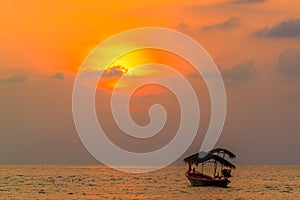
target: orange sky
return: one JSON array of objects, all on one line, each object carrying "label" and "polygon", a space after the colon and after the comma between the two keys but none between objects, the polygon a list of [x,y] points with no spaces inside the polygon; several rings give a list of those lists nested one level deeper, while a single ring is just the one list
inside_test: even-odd
[{"label": "orange sky", "polygon": [[[123,1],[112,1],[105,3],[90,0],[81,2],[66,1],[62,2],[45,1],[41,2],[31,1],[19,1],[15,2],[1,1],[1,28],[0,39],[2,50],[6,52],[6,59],[15,61],[12,65],[20,67],[33,68],[39,71],[51,72],[60,71],[75,71],[92,48],[111,35],[127,29],[146,26],[158,26],[176,29],[183,23],[187,25],[184,32],[198,40],[209,52],[214,57],[229,56],[239,51],[244,44],[253,42],[246,36],[251,32],[267,26],[271,26],[287,18],[296,18],[299,14],[299,4],[298,0],[290,1],[275,1],[263,3],[256,5],[229,5],[223,1],[184,1],[162,1],[158,4],[152,1],[134,1],[130,3]],[[214,31],[202,32],[201,27],[224,22],[233,17],[239,18],[240,27],[233,32]],[[251,44],[248,51],[252,53],[258,48]],[[275,47],[264,46],[268,51]],[[240,55],[245,60],[246,55]],[[232,34],[229,39],[227,33]]]},{"label": "orange sky", "polygon": [[[93,48],[112,35],[128,29],[149,26],[170,28],[184,33],[199,42],[213,58],[220,70],[224,79],[228,98],[228,117],[220,144],[241,152],[241,162],[256,162],[247,150],[251,145],[247,141],[257,142],[257,138],[273,137],[274,141],[258,141],[258,150],[264,149],[264,145],[269,145],[271,149],[279,154],[290,153],[288,147],[297,145],[295,141],[299,141],[299,127],[296,119],[299,112],[300,89],[299,85],[300,79],[299,65],[300,49],[300,5],[299,0],[263,0],[259,1],[247,0],[225,0],[203,1],[191,0],[141,1],[102,1],[96,0],[74,1],[44,1],[24,0],[12,1],[5,0],[0,2],[0,89],[1,95],[0,104],[0,128],[0,161],[22,162],[26,159],[43,162],[42,156],[29,157],[39,148],[38,142],[32,142],[30,137],[49,141],[45,146],[55,144],[54,131],[64,141],[58,149],[67,146],[68,137],[73,137],[77,147],[62,155],[61,160],[77,151],[87,163],[93,159],[86,155],[78,140],[70,133],[75,133],[71,112],[71,98],[73,81],[77,71],[85,58]],[[145,50],[134,56],[143,55],[144,62],[153,61],[171,65],[187,74],[193,71],[184,60],[160,51]],[[209,103],[207,95],[202,93],[205,88],[203,81],[188,75],[189,80],[195,86],[200,85],[198,97],[205,96],[204,107]],[[137,106],[152,103],[153,99],[146,103],[141,99],[137,99]],[[57,153],[43,152],[55,161]],[[268,158],[268,152],[261,154],[258,162]],[[148,117],[135,112],[137,121]],[[283,148],[278,149],[281,141],[286,141]],[[290,163],[289,158],[282,158],[282,162]],[[204,108],[204,115],[209,116],[209,110]],[[19,137],[31,145],[17,141]],[[46,130],[43,136],[37,134],[41,130]],[[276,157],[271,157],[269,162],[276,162]],[[205,131],[206,121],[200,131]],[[69,162],[77,161],[75,157]],[[2,152],[12,152],[12,154],[6,154]],[[195,143],[191,150],[196,149]]]}]

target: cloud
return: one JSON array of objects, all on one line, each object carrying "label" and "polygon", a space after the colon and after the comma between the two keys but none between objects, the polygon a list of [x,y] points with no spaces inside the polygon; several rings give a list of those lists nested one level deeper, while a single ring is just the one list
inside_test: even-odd
[{"label": "cloud", "polygon": [[179,24],[176,28],[177,30],[181,31],[185,31],[188,27],[189,26],[185,23],[183,22]]},{"label": "cloud", "polygon": [[229,69],[221,71],[223,78],[228,81],[232,84],[235,84],[247,81],[252,79],[256,76],[257,72],[254,68],[254,63],[251,59],[250,61],[245,62],[237,65]]},{"label": "cloud", "polygon": [[202,75],[204,79],[208,79],[212,78],[210,79],[218,78],[218,77],[215,73],[211,72],[202,72],[202,74],[196,72],[194,73],[189,73],[184,76],[189,79],[193,79],[202,78]]},{"label": "cloud", "polygon": [[293,95],[292,93],[291,100],[292,100],[296,102],[300,102],[300,89],[298,89]]},{"label": "cloud", "polygon": [[24,74],[19,74],[21,75],[14,75],[7,78],[0,79],[0,82],[7,83],[13,83],[24,82],[27,78],[28,77]]},{"label": "cloud", "polygon": [[[221,74],[224,81],[231,85],[234,85],[248,81],[254,78],[257,74],[257,72],[254,67],[254,64],[253,60],[249,60],[249,61],[244,62],[234,66],[232,68],[225,70],[227,69],[220,69]],[[199,73],[190,73],[185,75],[185,77],[189,79],[193,79],[202,78],[202,74],[201,76]],[[207,72],[205,73],[204,71],[203,75],[206,78],[216,78],[215,74]]]},{"label": "cloud", "polygon": [[203,27],[204,30],[217,30],[233,28],[234,28],[240,25],[238,18],[234,17],[233,17],[229,19],[220,23],[210,25],[206,26]]},{"label": "cloud", "polygon": [[257,36],[268,37],[279,38],[292,37],[290,38],[300,37],[300,18],[296,18],[298,19],[289,19],[285,21],[283,21],[277,24],[270,28],[264,28],[255,32],[254,35]]},{"label": "cloud", "polygon": [[145,94],[147,95],[142,95],[138,96],[138,99],[143,100],[151,98],[153,98],[157,95],[151,94]]},{"label": "cloud", "polygon": [[288,76],[292,77],[296,77],[300,76],[300,49],[294,51],[287,49],[278,56],[278,61],[277,70],[281,73]]},{"label": "cloud", "polygon": [[190,79],[201,78],[202,76],[198,73],[194,72],[196,73],[190,73],[186,75],[185,76],[185,77]]},{"label": "cloud", "polygon": [[61,80],[65,78],[64,73],[60,72],[58,72],[51,77],[53,79],[60,79]]},{"label": "cloud", "polygon": [[265,0],[234,0],[232,1],[228,1],[229,3],[240,4],[246,4],[259,3],[263,3],[267,1]]},{"label": "cloud", "polygon": [[128,69],[124,68],[126,67],[120,66],[114,66],[104,71],[102,77],[120,77],[126,73],[127,73]]}]

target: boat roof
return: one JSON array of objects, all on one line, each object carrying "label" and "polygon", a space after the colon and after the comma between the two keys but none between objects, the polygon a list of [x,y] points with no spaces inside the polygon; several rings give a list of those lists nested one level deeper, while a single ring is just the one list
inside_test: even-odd
[{"label": "boat roof", "polygon": [[207,162],[211,160],[217,161],[218,162],[226,167],[232,168],[236,168],[235,165],[234,165],[225,159],[219,156],[214,154],[210,152],[199,152],[185,158],[184,157],[184,162],[198,165],[199,163],[203,163]]},{"label": "boat roof", "polygon": [[212,153],[220,153],[226,155],[228,155],[230,159],[231,158],[236,158],[236,155],[230,151],[226,149],[222,148],[217,148],[213,149],[209,152]]}]

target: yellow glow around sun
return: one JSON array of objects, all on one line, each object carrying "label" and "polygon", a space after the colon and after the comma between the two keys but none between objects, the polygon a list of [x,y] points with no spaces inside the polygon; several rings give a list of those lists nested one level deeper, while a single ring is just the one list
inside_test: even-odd
[{"label": "yellow glow around sun", "polygon": [[143,65],[143,64],[156,63],[164,63],[166,64],[164,58],[165,60],[166,56],[162,56],[159,54],[166,54],[166,52],[160,50],[154,49],[144,49],[142,50],[133,51],[120,57],[111,63],[109,67],[107,69],[113,68],[113,67],[117,66],[121,66],[127,69],[126,75],[129,76],[133,75],[136,76],[153,76],[158,75],[162,72],[160,72],[156,70],[151,70],[151,68],[145,68],[142,70],[136,67]]},{"label": "yellow glow around sun", "polygon": [[[101,80],[99,86],[101,89],[112,90],[115,88],[118,81],[121,77],[125,75],[129,79],[132,77],[140,77],[150,75],[151,73],[135,68],[141,65],[153,62],[153,57],[154,55],[148,52],[140,51],[133,51],[129,53],[122,56],[121,56],[115,60],[105,69]],[[126,85],[118,85],[119,88],[126,88]]]},{"label": "yellow glow around sun", "polygon": [[151,60],[152,56],[142,51],[133,51],[129,53],[122,56],[117,59],[112,63],[111,64],[108,68],[110,68],[114,66],[122,66],[130,70],[138,66],[146,63],[151,62]]},{"label": "yellow glow around sun", "polygon": [[181,58],[175,55],[168,52],[162,50],[152,49],[145,49],[141,50],[133,51],[122,56],[113,61],[108,67],[104,68],[98,68],[99,71],[104,69],[104,72],[100,81],[99,88],[104,89],[111,91],[115,88],[117,83],[122,76],[126,76],[125,81],[122,81],[122,85],[118,84],[117,88],[126,89],[138,78],[142,78],[151,77],[160,78],[165,77],[169,75],[167,71],[163,70],[158,70],[150,65],[147,67],[139,68],[137,67],[145,64],[156,63],[164,64],[171,66],[180,71],[184,74],[185,69],[189,64]]}]

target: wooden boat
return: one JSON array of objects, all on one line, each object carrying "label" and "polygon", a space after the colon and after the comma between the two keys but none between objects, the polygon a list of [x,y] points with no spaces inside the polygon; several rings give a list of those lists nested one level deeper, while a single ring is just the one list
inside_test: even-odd
[{"label": "wooden boat", "polygon": [[[225,149],[219,148],[215,149],[214,149],[207,153],[205,152],[200,152],[185,158],[184,161],[189,164],[189,168],[186,172],[185,175],[188,179],[190,182],[192,186],[207,186],[226,187],[230,182],[228,178],[231,177],[231,169],[234,169],[235,167],[233,164],[226,160],[225,161],[225,156],[227,155],[231,158],[235,158],[235,155],[229,151]],[[214,172],[213,176],[209,176],[209,175],[203,173],[203,167],[205,163],[209,163],[210,162],[214,164]],[[201,162],[202,166],[202,172],[195,171],[194,167],[192,171],[192,166],[194,163],[197,167]],[[221,176],[219,176],[219,172],[216,176],[218,162],[219,163],[221,164]],[[222,158],[219,154],[223,154]]]},{"label": "wooden boat", "polygon": [[190,182],[192,186],[212,186],[223,187],[227,187],[228,183],[230,183],[230,182],[227,178],[223,177],[214,178],[208,175],[198,172],[193,173],[188,170],[185,175],[187,175],[186,176]]}]

